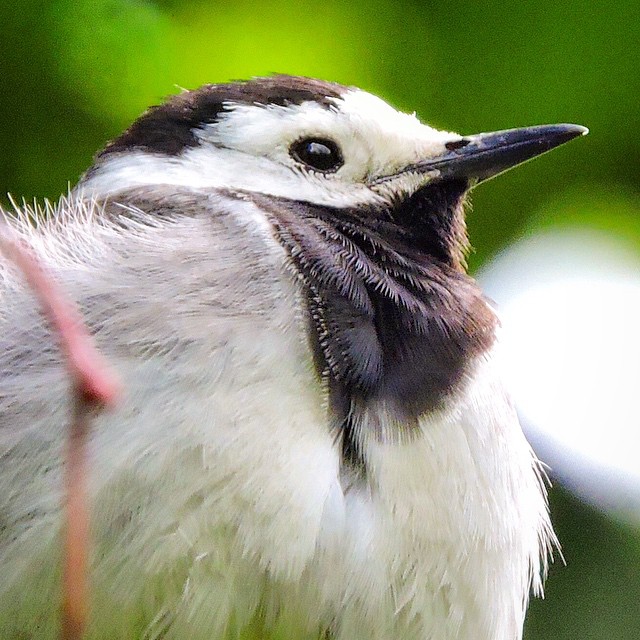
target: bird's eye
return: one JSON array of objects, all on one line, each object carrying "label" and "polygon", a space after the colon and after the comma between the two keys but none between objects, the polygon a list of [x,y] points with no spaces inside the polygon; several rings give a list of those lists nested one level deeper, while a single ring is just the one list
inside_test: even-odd
[{"label": "bird's eye", "polygon": [[290,149],[290,155],[297,161],[315,170],[327,173],[338,170],[344,163],[341,151],[336,143],[329,139],[317,138],[304,138],[293,143]]}]

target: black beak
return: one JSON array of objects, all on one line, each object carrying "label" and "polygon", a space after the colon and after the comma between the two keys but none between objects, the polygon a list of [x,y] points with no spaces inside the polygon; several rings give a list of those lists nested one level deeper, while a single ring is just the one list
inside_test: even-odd
[{"label": "black beak", "polygon": [[588,132],[587,128],[573,124],[557,124],[528,127],[467,136],[446,144],[447,152],[440,156],[416,164],[412,168],[427,172],[437,171],[440,179],[468,179],[473,182],[477,182],[489,179],[513,167],[529,160]]}]

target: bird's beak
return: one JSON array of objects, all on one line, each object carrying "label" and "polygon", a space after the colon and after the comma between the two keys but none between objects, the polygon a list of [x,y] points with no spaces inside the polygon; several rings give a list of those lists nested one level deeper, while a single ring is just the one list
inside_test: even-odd
[{"label": "bird's beak", "polygon": [[588,129],[582,126],[573,124],[555,124],[513,129],[467,136],[445,144],[447,151],[440,156],[415,164],[415,169],[426,173],[437,172],[437,179],[467,179],[474,183],[486,180],[544,153],[573,139],[588,134]]}]

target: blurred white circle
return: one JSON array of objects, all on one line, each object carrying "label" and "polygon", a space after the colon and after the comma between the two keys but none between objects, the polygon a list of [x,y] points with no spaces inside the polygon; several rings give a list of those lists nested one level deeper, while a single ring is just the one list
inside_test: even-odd
[{"label": "blurred white circle", "polygon": [[623,241],[603,232],[587,229],[563,229],[540,232],[516,243],[495,258],[478,277],[488,296],[496,302],[503,324],[503,341],[510,386],[528,437],[541,458],[552,467],[554,475],[583,498],[620,517],[640,525],[640,255]]}]

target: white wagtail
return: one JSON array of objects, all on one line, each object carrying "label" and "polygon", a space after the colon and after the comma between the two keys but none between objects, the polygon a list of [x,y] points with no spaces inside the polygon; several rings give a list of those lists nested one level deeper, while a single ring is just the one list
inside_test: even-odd
[{"label": "white wagtail", "polygon": [[[307,78],[278,76],[187,90],[150,109],[99,154],[76,188],[33,225],[33,212],[25,211],[12,222],[79,306],[96,340],[122,377],[126,394],[116,410],[97,419],[91,438],[92,580],[91,640],[150,639],[519,640],[530,590],[540,591],[548,550],[554,543],[540,467],[521,430],[501,374],[497,315],[466,271],[465,197],[475,184],[587,132],[582,126],[561,124],[465,136],[435,130],[362,90]],[[12,269],[2,267],[0,349],[0,638],[56,638],[58,606],[61,448],[69,406],[68,385],[58,349],[29,292]]]}]

